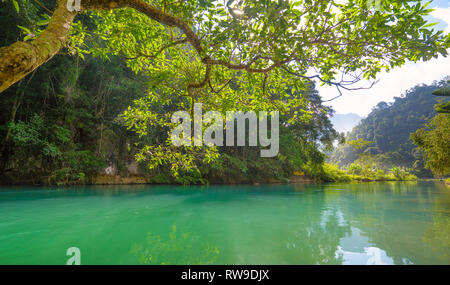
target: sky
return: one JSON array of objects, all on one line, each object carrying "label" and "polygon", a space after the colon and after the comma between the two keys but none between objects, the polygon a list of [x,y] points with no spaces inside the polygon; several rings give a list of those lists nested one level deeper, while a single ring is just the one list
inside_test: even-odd
[{"label": "sky", "polygon": [[[441,56],[426,62],[420,61],[416,63],[409,62],[402,66],[391,70],[389,73],[383,72],[377,77],[378,83],[368,90],[355,90],[351,91],[341,90],[344,95],[326,104],[333,107],[337,114],[355,113],[361,116],[366,116],[371,112],[372,108],[382,101],[388,102],[392,102],[394,98],[402,95],[409,89],[420,83],[430,84],[434,81],[443,79],[446,75],[450,75],[450,55],[445,58]],[[437,22],[440,23],[432,28],[443,30],[448,34],[450,31],[450,0],[434,0],[429,7],[435,9],[427,19],[430,22]],[[317,87],[324,101],[335,97],[339,94],[335,87],[321,86]],[[361,81],[357,86],[370,86],[369,83]]]}]

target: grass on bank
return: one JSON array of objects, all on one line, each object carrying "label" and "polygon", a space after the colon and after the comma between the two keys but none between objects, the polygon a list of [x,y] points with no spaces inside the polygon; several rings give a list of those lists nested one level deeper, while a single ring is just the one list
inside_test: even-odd
[{"label": "grass on bank", "polygon": [[309,168],[306,173],[318,180],[329,182],[339,182],[362,181],[413,181],[418,180],[418,177],[408,172],[407,169],[399,167],[394,167],[386,173],[383,169],[379,169],[375,167],[367,166],[362,166],[355,164],[350,165],[346,170],[340,169],[337,165],[326,163],[325,162],[320,173]]}]

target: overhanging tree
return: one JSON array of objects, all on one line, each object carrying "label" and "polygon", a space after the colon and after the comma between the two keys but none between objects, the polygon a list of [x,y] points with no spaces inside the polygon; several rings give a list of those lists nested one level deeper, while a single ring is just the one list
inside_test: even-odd
[{"label": "overhanging tree", "polygon": [[[442,31],[434,31],[423,18],[432,11],[419,1],[382,1],[380,7],[370,7],[371,1],[360,0],[348,2],[323,0],[276,1],[264,0],[255,1],[133,0],[81,0],[81,13],[88,16],[94,28],[86,29],[86,22],[74,12],[67,11],[67,0],[57,0],[47,28],[28,33],[27,40],[0,48],[0,92],[4,90],[50,59],[63,48],[82,56],[87,53],[105,58],[120,56],[126,58],[129,67],[148,76],[148,96],[139,100],[124,115],[125,123],[142,135],[146,135],[148,126],[161,126],[170,128],[170,112],[154,112],[155,106],[167,110],[193,109],[194,102],[202,102],[206,111],[212,109],[223,112],[230,110],[266,110],[275,109],[290,116],[289,124],[294,124],[298,119],[307,120],[316,116],[319,110],[311,103],[305,90],[310,86],[309,81],[314,80],[336,87],[339,97],[343,88],[349,90],[370,87],[354,85],[364,78],[375,80],[377,73],[402,65],[407,61],[428,60],[440,54],[446,56],[450,41],[450,36],[443,35]],[[186,169],[193,167],[193,148],[180,151],[158,145],[157,147],[143,146],[137,159],[154,161],[171,160],[172,168],[180,166]],[[208,161],[215,156],[214,151],[206,150],[204,157]]]},{"label": "overhanging tree", "polygon": [[[427,60],[438,54],[447,55],[450,37],[443,35],[441,31],[433,31],[423,18],[432,11],[419,1],[386,0],[376,9],[370,9],[373,1],[351,0],[344,4],[326,0],[273,1],[269,0],[249,1],[173,0],[81,0],[81,12],[96,11],[111,11],[106,13],[91,13],[92,17],[106,18],[104,22],[110,29],[104,30],[109,38],[105,41],[109,51],[116,52],[121,51],[136,58],[155,58],[164,56],[164,50],[187,44],[196,52],[195,59],[203,64],[204,78],[188,83],[185,89],[199,88],[210,84],[214,79],[214,71],[223,68],[231,70],[262,74],[261,80],[264,86],[273,73],[278,73],[277,82],[296,77],[310,79],[315,78],[338,88],[348,88],[362,77],[375,78],[376,73],[401,65],[407,60]],[[67,0],[56,0],[57,4],[46,29],[29,42],[17,42],[9,46],[0,48],[0,93],[4,90],[50,59],[68,43],[71,27],[78,12],[67,10]],[[352,79],[337,80],[343,74],[353,74]]]}]

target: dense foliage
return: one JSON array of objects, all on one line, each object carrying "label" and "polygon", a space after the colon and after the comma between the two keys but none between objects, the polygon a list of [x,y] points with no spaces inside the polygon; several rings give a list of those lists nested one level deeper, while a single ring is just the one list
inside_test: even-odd
[{"label": "dense foliage", "polygon": [[[120,174],[126,176],[139,173],[150,178],[154,182],[205,183],[209,181],[227,183],[280,180],[285,181],[296,170],[308,165],[312,172],[320,169],[324,158],[318,147],[330,147],[336,135],[328,118],[332,110],[322,105],[319,95],[312,84],[307,91],[308,104],[298,112],[311,114],[310,120],[299,120],[295,123],[282,127],[280,131],[280,156],[272,159],[260,159],[258,148],[240,147],[219,149],[214,163],[206,163],[202,158],[193,161],[197,167],[184,171],[175,177],[165,164],[148,171],[146,164],[138,166],[138,171],[131,171],[129,166],[135,164],[134,156],[143,145],[163,145],[167,138],[168,129],[161,125],[149,128],[149,132],[144,136],[128,130],[126,125],[127,111],[135,108],[132,114],[136,115],[145,102],[154,113],[163,116],[183,100],[175,98],[171,104],[164,105],[157,101],[152,103],[148,91],[152,94],[154,77],[137,75],[125,66],[126,60],[119,56],[111,56],[106,61],[87,54],[84,60],[70,55],[60,54],[13,87],[5,91],[0,98],[1,108],[0,132],[2,141],[0,175],[2,183],[72,184],[93,182],[91,178],[108,169],[108,174]],[[1,38],[13,41],[18,26],[27,25],[29,9],[22,9],[19,17],[15,17],[16,13],[12,6],[3,3],[1,21],[14,18],[14,25],[1,25]],[[42,8],[31,6],[32,15]],[[280,119],[285,123],[290,117],[286,115]],[[94,46],[92,41],[86,43]]]},{"label": "dense foliage", "polygon": [[133,140],[134,134],[123,127],[117,117],[136,97],[144,93],[144,84],[119,61],[105,63],[95,59],[81,61],[62,54],[41,68],[26,81],[6,91],[6,96],[1,97],[0,133],[2,142],[0,171],[2,182],[19,183],[62,183],[66,184],[89,182],[89,176],[95,174],[108,165],[114,165],[114,169],[123,169],[131,158],[126,146]]},{"label": "dense foliage", "polygon": [[[389,70],[410,61],[427,60],[447,53],[450,42],[450,36],[434,30],[424,19],[431,11],[422,1],[384,0],[377,8],[364,0],[341,2],[324,0],[272,1],[207,1],[81,0],[81,13],[68,11],[64,0],[42,1],[14,0],[0,3],[2,43],[0,50],[1,133],[2,141],[0,174],[3,181],[29,181],[39,183],[84,183],[104,169],[109,173],[137,173],[134,158],[146,168],[144,172],[156,182],[205,183],[209,181],[230,182],[250,182],[262,179],[286,180],[294,171],[316,178],[328,180],[322,149],[329,149],[336,136],[328,118],[332,110],[322,105],[313,80],[336,87],[338,94],[364,78],[373,80],[380,71]],[[227,111],[279,111],[281,115],[280,152],[274,159],[260,158],[258,148],[175,147],[168,142],[168,134],[173,127],[169,119],[174,110],[192,111],[196,102],[201,102],[206,110],[214,110],[223,114]]]},{"label": "dense foliage", "polygon": [[[422,128],[411,134],[411,138],[418,147],[425,155],[425,161],[426,167],[430,168],[434,175],[439,176],[446,176],[450,175],[450,115],[449,116],[450,111],[449,107],[450,105],[450,101],[442,102],[441,100],[440,103],[435,105],[435,109],[439,114],[432,118],[425,128]],[[433,94],[439,96],[450,96],[450,86],[447,86],[433,91]],[[448,85],[450,81],[446,81]]]}]

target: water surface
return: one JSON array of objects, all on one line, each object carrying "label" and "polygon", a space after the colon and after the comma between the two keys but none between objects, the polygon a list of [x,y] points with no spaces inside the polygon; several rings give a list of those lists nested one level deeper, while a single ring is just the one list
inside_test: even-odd
[{"label": "water surface", "polygon": [[300,185],[167,186],[100,186],[57,188],[0,188],[0,264],[65,264],[69,257],[65,255],[68,248],[77,246],[81,253],[81,264],[450,264],[450,191],[440,182],[397,183],[320,184]]}]

